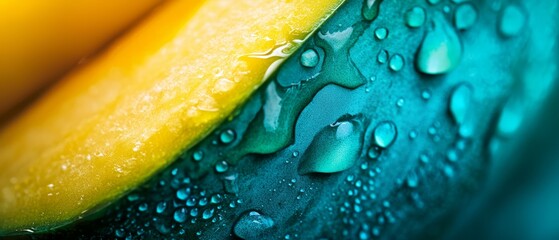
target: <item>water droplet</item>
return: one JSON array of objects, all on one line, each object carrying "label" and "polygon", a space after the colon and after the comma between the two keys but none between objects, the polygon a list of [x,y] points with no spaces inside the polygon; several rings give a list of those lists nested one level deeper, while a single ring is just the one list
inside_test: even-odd
[{"label": "water droplet", "polygon": [[118,237],[122,237],[120,238],[124,237],[125,234],[124,229],[120,228],[116,230],[115,231],[115,235]]},{"label": "water droplet", "polygon": [[418,134],[417,131],[413,130],[411,132],[410,130],[409,137],[410,139],[414,139],[417,138]]},{"label": "water droplet", "polygon": [[164,212],[165,211],[167,207],[167,203],[165,202],[161,202],[157,204],[156,208],[156,212],[160,214]]},{"label": "water droplet", "polygon": [[211,198],[210,202],[212,203],[210,204],[217,204],[221,202],[223,198],[222,197],[220,194],[214,194]]},{"label": "water droplet", "polygon": [[454,149],[450,149],[447,153],[447,159],[451,162],[456,162],[458,159],[458,152]]},{"label": "water droplet", "polygon": [[191,206],[195,206],[197,201],[195,197],[193,197],[189,198],[186,202],[186,206],[193,207]]},{"label": "water droplet", "polygon": [[429,163],[430,159],[428,155],[424,154],[420,154],[419,159],[422,163],[426,164]]},{"label": "water droplet", "polygon": [[135,201],[137,201],[139,199],[139,195],[135,193],[128,195],[127,199],[132,202]]},{"label": "water droplet", "polygon": [[387,51],[385,50],[380,50],[377,55],[377,61],[382,64],[386,63],[388,59],[389,55]]},{"label": "water droplet", "polygon": [[203,206],[207,205],[208,201],[208,199],[204,197],[205,198],[201,198],[198,203],[199,206]]},{"label": "water droplet", "polygon": [[524,11],[520,7],[516,5],[509,5],[504,8],[499,21],[499,29],[500,33],[506,37],[512,37],[518,35],[522,30],[525,24],[526,19]]},{"label": "water droplet", "polygon": [[292,154],[292,157],[298,157],[299,156],[299,152],[298,151],[294,151]]},{"label": "water droplet", "polygon": [[222,173],[228,170],[229,167],[227,162],[225,161],[220,161],[216,164],[215,169],[218,173]]},{"label": "water droplet", "polygon": [[262,214],[256,211],[249,211],[242,214],[234,225],[233,230],[234,234],[238,237],[245,239],[258,239],[269,229],[274,226],[274,221],[269,217]]},{"label": "water droplet", "polygon": [[373,135],[374,135],[374,141],[377,146],[382,148],[386,148],[390,146],[395,140],[397,136],[397,129],[395,124],[391,121],[384,121],[382,122],[381,122],[375,127]]},{"label": "water droplet", "polygon": [[214,210],[215,209],[211,208],[209,209],[204,210],[203,215],[202,213],[202,218],[205,219],[210,219],[212,216],[213,218]]},{"label": "water droplet", "polygon": [[458,6],[455,11],[454,16],[454,23],[455,27],[459,30],[466,30],[470,28],[476,21],[478,16],[477,15],[477,11],[472,4],[468,3],[463,3]]},{"label": "water droplet", "polygon": [[416,66],[419,71],[425,74],[429,74],[433,75],[447,73],[456,67],[462,59],[462,45],[458,35],[457,34],[454,29],[449,26],[444,17],[439,14],[437,14],[430,30],[428,31],[423,40],[416,56]]},{"label": "water droplet", "polygon": [[389,67],[392,71],[398,72],[403,68],[404,64],[404,58],[399,54],[395,54],[390,58]]},{"label": "water droplet", "polygon": [[298,169],[300,174],[304,174],[316,172],[323,173],[332,173],[342,171],[347,169],[354,165],[358,157],[362,144],[362,132],[361,115],[354,116],[352,115],[344,115],[335,122],[325,127],[315,136],[310,145],[303,155]]},{"label": "water droplet", "polygon": [[513,97],[507,101],[500,114],[499,118],[497,122],[497,130],[499,135],[505,137],[511,137],[520,127],[524,117],[524,105],[522,101],[521,102],[519,98]]},{"label": "water droplet", "polygon": [[143,203],[139,205],[138,208],[139,211],[142,212],[146,211],[148,209],[148,205],[147,203]]},{"label": "water droplet", "polygon": [[423,91],[422,91],[421,95],[422,99],[427,100],[429,100],[431,97],[431,92],[429,90],[425,90]]},{"label": "water droplet", "polygon": [[374,32],[375,36],[378,40],[382,40],[388,37],[389,32],[387,28],[383,27],[378,27],[380,28],[376,28]]},{"label": "water droplet", "polygon": [[417,6],[410,9],[405,13],[404,17],[406,25],[412,28],[417,28],[423,25],[426,19],[426,14],[424,9],[420,7]]},{"label": "water droplet", "polygon": [[402,107],[404,106],[405,102],[406,101],[402,98],[399,98],[396,103],[397,107],[401,108]]},{"label": "water droplet", "polygon": [[319,56],[315,49],[308,49],[302,53],[300,57],[300,62],[302,66],[310,68],[314,67],[318,64],[319,60]]},{"label": "water droplet", "polygon": [[234,130],[228,129],[224,131],[220,134],[220,140],[223,144],[227,144],[230,143],[235,140],[236,136],[236,134]]},{"label": "water droplet", "polygon": [[364,0],[363,8],[362,11],[363,17],[367,20],[371,21],[375,19],[378,15],[379,11],[379,6],[382,1],[383,0]]},{"label": "water droplet", "polygon": [[190,216],[194,217],[198,216],[198,209],[196,208],[194,208],[190,210]]},{"label": "water droplet", "polygon": [[441,0],[427,0],[428,3],[432,5],[434,5],[438,4]]},{"label": "water droplet", "polygon": [[409,173],[406,179],[406,183],[408,187],[412,188],[416,188],[418,185],[418,177],[416,173],[412,171],[412,172]]},{"label": "water droplet", "polygon": [[186,208],[180,208],[175,211],[173,216],[174,220],[180,223],[185,222],[186,220],[186,212],[187,212]]},{"label": "water droplet", "polygon": [[376,146],[372,146],[368,149],[367,154],[367,156],[371,159],[377,159],[380,155],[382,150],[378,147]]},{"label": "water droplet", "polygon": [[192,159],[195,161],[200,161],[202,160],[204,156],[204,152],[202,150],[199,150],[195,151],[192,155]]},{"label": "water droplet", "polygon": [[189,188],[183,188],[178,190],[177,189],[176,196],[177,198],[181,200],[185,200],[188,197],[190,190]]},{"label": "water droplet", "polygon": [[462,83],[457,86],[453,91],[450,98],[450,103],[449,108],[453,118],[454,118],[455,122],[459,125],[463,124],[469,111],[471,103],[472,95],[472,88],[468,84]]}]

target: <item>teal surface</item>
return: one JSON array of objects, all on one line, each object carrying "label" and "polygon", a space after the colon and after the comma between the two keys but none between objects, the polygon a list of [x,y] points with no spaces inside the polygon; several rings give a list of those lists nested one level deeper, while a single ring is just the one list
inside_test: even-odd
[{"label": "teal surface", "polygon": [[[186,152],[171,166],[107,210],[74,225],[37,237],[58,238],[195,239],[226,239],[231,238],[264,239],[427,239],[510,236],[506,239],[555,239],[547,236],[559,236],[559,217],[549,214],[546,227],[502,231],[490,221],[482,227],[470,223],[492,218],[509,220],[505,215],[528,204],[489,214],[483,205],[512,172],[511,168],[526,159],[516,155],[518,146],[525,146],[533,129],[547,116],[540,113],[558,106],[549,104],[557,79],[558,1],[466,0],[414,1],[348,0],[325,25],[294,54],[233,118],[192,149]],[[559,216],[559,207],[549,210]]]}]

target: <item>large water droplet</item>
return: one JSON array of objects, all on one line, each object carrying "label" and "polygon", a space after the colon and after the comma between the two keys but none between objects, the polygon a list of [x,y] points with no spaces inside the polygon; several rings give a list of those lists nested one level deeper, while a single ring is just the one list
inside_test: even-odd
[{"label": "large water droplet", "polygon": [[404,18],[406,25],[412,28],[416,28],[422,26],[424,23],[426,19],[426,14],[424,9],[416,6],[410,9],[405,13]]},{"label": "large water droplet", "polygon": [[404,64],[404,58],[399,54],[395,54],[390,58],[389,67],[391,70],[396,72],[401,70],[403,68]]},{"label": "large water droplet", "polygon": [[458,35],[453,28],[450,27],[444,18],[439,13],[437,18],[433,22],[432,30],[428,31],[421,44],[416,57],[416,67],[420,72],[433,75],[446,73],[452,70],[460,63],[462,56],[462,45]]},{"label": "large water droplet", "polygon": [[304,174],[316,172],[321,173],[332,173],[342,171],[347,169],[354,165],[358,157],[362,144],[362,132],[361,116],[344,115],[335,122],[325,127],[315,136],[310,145],[303,155],[299,167],[299,174]]},{"label": "large water droplet", "polygon": [[468,3],[463,3],[456,8],[454,16],[454,23],[455,27],[459,30],[466,30],[470,28],[476,21],[478,16],[477,15],[477,11],[472,4]]},{"label": "large water droplet", "polygon": [[498,27],[501,34],[507,37],[517,36],[521,31],[525,24],[525,14],[519,6],[513,5],[509,5],[505,8],[501,14],[501,18],[500,18]]},{"label": "large water droplet", "polygon": [[362,11],[363,17],[367,20],[371,21],[375,19],[378,15],[379,11],[379,6],[382,1],[383,0],[364,0],[363,8]]},{"label": "large water droplet", "polygon": [[391,121],[384,121],[382,122],[381,122],[375,127],[373,135],[374,135],[374,141],[377,146],[382,148],[386,148],[390,146],[395,140],[397,136],[397,132],[396,125]]},{"label": "large water droplet", "polygon": [[319,60],[319,56],[317,52],[313,49],[308,49],[302,53],[300,58],[300,62],[302,66],[310,68],[314,67],[318,64]]},{"label": "large water droplet", "polygon": [[256,211],[250,211],[241,215],[240,217],[234,225],[233,230],[234,234],[238,237],[244,239],[258,239],[269,229],[274,226],[274,221],[269,217],[262,214]]}]

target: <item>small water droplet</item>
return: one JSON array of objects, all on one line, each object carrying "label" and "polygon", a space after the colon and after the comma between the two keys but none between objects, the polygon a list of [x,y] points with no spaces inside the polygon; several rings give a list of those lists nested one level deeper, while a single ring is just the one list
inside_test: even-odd
[{"label": "small water droplet", "polygon": [[165,211],[167,207],[167,203],[165,202],[161,202],[157,204],[156,208],[156,212],[160,214],[164,212]]},{"label": "small water droplet", "polygon": [[374,141],[377,146],[382,148],[386,148],[390,146],[395,140],[397,136],[397,129],[395,124],[391,121],[384,121],[382,122],[381,122],[375,127],[373,135],[374,135]]},{"label": "small water droplet", "polygon": [[271,218],[256,211],[249,211],[242,214],[236,222],[233,227],[233,231],[236,236],[245,239],[258,239],[262,237],[266,231],[274,226],[274,222]]},{"label": "small water droplet", "polygon": [[202,160],[204,156],[204,152],[201,150],[196,150],[198,151],[194,151],[192,155],[192,159],[197,162]]},{"label": "small water droplet", "polygon": [[190,189],[188,188],[184,188],[177,190],[176,195],[177,198],[181,200],[185,200],[188,196],[190,192]]},{"label": "small water droplet", "polygon": [[186,208],[180,208],[175,211],[173,216],[174,220],[180,223],[185,222],[186,220],[186,212],[187,212]]},{"label": "small water droplet", "polygon": [[316,66],[318,64],[319,60],[319,56],[315,49],[307,49],[302,53],[300,57],[300,61],[301,65],[305,67],[312,68]]},{"label": "small water droplet", "polygon": [[465,120],[470,108],[472,96],[472,88],[468,84],[462,83],[455,88],[451,94],[449,108],[453,118],[458,125],[462,125]]},{"label": "small water droplet", "polygon": [[196,208],[194,208],[190,210],[190,216],[194,217],[198,216],[198,209]]},{"label": "small water droplet", "polygon": [[147,203],[143,203],[138,206],[138,210],[141,212],[145,212],[148,208],[148,204]]},{"label": "small water droplet", "polygon": [[417,131],[413,130],[411,132],[410,130],[409,137],[410,139],[414,139],[417,138],[418,134]]},{"label": "small water droplet", "polygon": [[472,4],[468,3],[463,3],[458,6],[455,11],[454,16],[454,23],[455,27],[459,30],[466,30],[473,26],[477,19],[477,11]]},{"label": "small water droplet", "polygon": [[434,16],[434,20],[432,23],[432,29],[429,30],[425,36],[421,44],[415,59],[416,66],[419,71],[425,74],[433,75],[446,73],[452,70],[460,63],[462,56],[462,46],[461,41],[454,29],[450,27],[444,17],[440,13]]},{"label": "small water droplet", "polygon": [[212,203],[210,204],[217,204],[221,202],[223,198],[222,198],[221,194],[214,194],[211,198],[210,202]]},{"label": "small water droplet", "polygon": [[447,159],[451,162],[456,162],[458,159],[458,152],[454,149],[450,149],[447,153]]},{"label": "small water droplet", "polygon": [[377,57],[377,61],[381,64],[383,64],[387,62],[389,55],[387,51],[382,49],[378,52]]},{"label": "small water droplet", "polygon": [[421,7],[416,6],[410,9],[406,12],[404,16],[405,22],[407,26],[413,28],[417,28],[423,25],[426,19],[426,15],[425,10]]},{"label": "small water droplet", "polygon": [[226,131],[221,132],[220,137],[220,141],[224,144],[228,144],[234,141],[236,137],[236,135],[235,131],[231,129],[224,130]]},{"label": "small water droplet", "polygon": [[225,161],[220,161],[216,164],[215,169],[218,173],[222,173],[228,170],[229,167],[227,162]]},{"label": "small water droplet", "polygon": [[422,91],[421,95],[422,99],[427,100],[429,100],[431,97],[431,92],[429,90],[425,90],[423,91]]},{"label": "small water droplet", "polygon": [[388,37],[389,32],[387,28],[383,27],[380,27],[375,29],[374,34],[377,40],[383,40]]},{"label": "small water droplet", "polygon": [[201,198],[198,203],[199,206],[206,206],[208,202],[208,199],[204,197],[205,198]]},{"label": "small water droplet", "polygon": [[406,101],[402,98],[399,98],[396,103],[397,107],[401,108],[402,107],[404,106],[405,102]]},{"label": "small water droplet", "polygon": [[214,209],[212,208],[204,210],[203,215],[202,213],[202,218],[206,220],[207,219],[208,219],[212,218],[214,213]]},{"label": "small water droplet", "polygon": [[427,0],[428,3],[432,5],[434,5],[438,4],[441,0]]},{"label": "small water droplet", "polygon": [[139,195],[135,193],[128,195],[127,199],[132,202],[135,201],[137,201],[139,199]]},{"label": "small water droplet", "polygon": [[522,30],[525,24],[526,19],[524,11],[518,6],[513,4],[514,5],[509,5],[505,7],[501,15],[499,22],[499,30],[502,35],[506,37],[512,37],[518,35]]},{"label": "small water droplet", "polygon": [[418,185],[418,177],[416,173],[412,171],[412,172],[409,173],[406,179],[406,183],[408,187],[412,188],[416,188]]},{"label": "small water droplet", "polygon": [[120,228],[115,230],[115,234],[117,237],[121,237],[121,238],[125,236],[125,232],[124,229]]},{"label": "small water droplet", "polygon": [[380,156],[382,149],[381,149],[377,146],[372,146],[368,149],[367,154],[367,156],[371,159],[373,160],[378,158]]},{"label": "small water droplet", "polygon": [[511,97],[506,103],[501,112],[499,118],[497,122],[497,131],[500,136],[505,137],[511,137],[520,127],[524,117],[524,104],[519,98],[515,97]]},{"label": "small water droplet", "polygon": [[404,58],[399,54],[395,54],[390,58],[389,67],[392,71],[398,72],[403,68],[404,64]]}]

